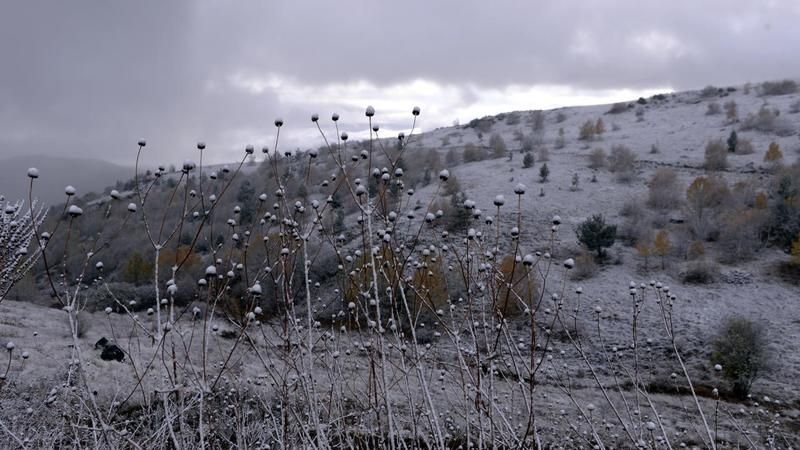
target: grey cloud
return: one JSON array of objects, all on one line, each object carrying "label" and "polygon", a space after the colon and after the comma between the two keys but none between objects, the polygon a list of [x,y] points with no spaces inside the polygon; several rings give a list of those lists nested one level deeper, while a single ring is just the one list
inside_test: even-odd
[{"label": "grey cloud", "polygon": [[[311,112],[307,100],[296,104],[269,89],[256,95],[229,84],[232,74],[275,74],[316,86],[365,80],[376,85],[375,102],[380,102],[380,88],[420,78],[459,88],[463,104],[478,101],[477,91],[515,84],[557,84],[586,89],[673,87],[679,89],[794,76],[800,72],[800,63],[790,51],[800,40],[796,25],[800,9],[795,1],[752,2],[748,0],[647,2],[629,0],[540,2],[501,1],[483,2],[446,1],[364,2],[354,0],[295,2],[228,1],[48,2],[5,2],[0,13],[0,156],[25,152],[71,153],[129,163],[132,143],[144,136],[168,158],[181,159],[199,138],[218,150],[217,160],[232,159],[238,137],[252,132],[254,140],[269,141],[272,120],[277,114],[304,127]],[[297,145],[309,130],[296,133],[286,145]],[[361,115],[360,108],[336,108],[347,114]],[[408,104],[416,103],[411,92]]]}]

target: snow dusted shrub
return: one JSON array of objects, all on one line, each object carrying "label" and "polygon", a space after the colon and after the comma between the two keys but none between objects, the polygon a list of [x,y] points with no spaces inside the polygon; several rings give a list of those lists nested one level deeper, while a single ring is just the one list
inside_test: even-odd
[{"label": "snow dusted shrub", "polygon": [[595,148],[589,155],[589,168],[593,169],[597,169],[602,168],[606,166],[606,152],[601,148]]},{"label": "snow dusted shrub", "polygon": [[712,363],[720,365],[723,375],[731,384],[732,393],[742,399],[746,398],[754,382],[767,370],[769,362],[767,329],[759,323],[740,316],[731,316],[724,320],[712,342],[713,353],[711,359]]},{"label": "snow dusted shrub", "polygon": [[659,168],[652,176],[648,185],[648,205],[653,208],[658,209],[674,209],[680,206],[681,200],[680,190],[678,186],[677,173],[672,168]]},{"label": "snow dusted shrub", "polygon": [[741,155],[746,155],[751,154],[755,152],[753,144],[751,139],[743,138],[738,138],[735,148],[735,153]]},{"label": "snow dusted shrub", "polygon": [[772,81],[764,82],[758,87],[759,95],[764,96],[772,96],[793,94],[798,91],[798,87],[796,81],[789,79],[773,82]]},{"label": "snow dusted shrub", "polygon": [[704,167],[708,170],[722,170],[728,168],[728,163],[727,159],[728,151],[725,145],[721,139],[710,140],[706,145],[705,152]]},{"label": "snow dusted shrub", "polygon": [[708,105],[707,109],[705,113],[707,115],[717,115],[721,113],[722,109],[719,103],[711,101]]},{"label": "snow dusted shrub", "polygon": [[628,104],[625,102],[617,102],[619,103],[614,103],[611,107],[607,112],[609,114],[619,114],[627,111],[628,109]]},{"label": "snow dusted shrub", "polygon": [[614,145],[608,158],[608,170],[615,174],[615,179],[621,183],[629,183],[635,178],[635,169],[636,157],[634,152],[629,148],[623,145]]},{"label": "snow dusted shrub", "polygon": [[704,260],[695,261],[691,262],[687,265],[686,269],[682,274],[682,282],[690,284],[706,284],[714,282],[719,276],[719,267],[715,262],[703,259]]},{"label": "snow dusted shrub", "polygon": [[597,264],[593,255],[587,251],[582,251],[575,259],[575,269],[570,272],[570,278],[575,281],[579,281],[589,279],[593,277],[597,274],[599,269]]},{"label": "snow dusted shrub", "polygon": [[534,157],[532,152],[526,152],[523,158],[523,168],[532,168],[535,162],[535,157]]}]

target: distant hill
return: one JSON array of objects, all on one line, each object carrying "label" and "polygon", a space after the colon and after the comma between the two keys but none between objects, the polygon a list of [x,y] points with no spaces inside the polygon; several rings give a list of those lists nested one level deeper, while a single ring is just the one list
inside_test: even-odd
[{"label": "distant hill", "polygon": [[0,194],[11,200],[23,198],[27,198],[29,180],[26,176],[27,168],[34,167],[38,168],[41,176],[37,181],[34,190],[34,196],[51,205],[65,201],[64,187],[68,185],[74,186],[79,196],[92,192],[101,192],[108,186],[112,186],[119,180],[126,180],[132,177],[134,172],[133,168],[121,166],[102,161],[90,159],[37,155],[21,155],[0,160]]}]

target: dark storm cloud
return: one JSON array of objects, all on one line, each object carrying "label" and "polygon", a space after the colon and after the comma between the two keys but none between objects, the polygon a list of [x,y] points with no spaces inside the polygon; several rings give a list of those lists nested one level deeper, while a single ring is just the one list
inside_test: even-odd
[{"label": "dark storm cloud", "polygon": [[[800,17],[800,7],[796,1],[503,1],[481,2],[449,1],[366,2],[360,1],[270,2],[201,1],[71,2],[5,1],[0,12],[0,155],[28,152],[78,154],[129,163],[133,142],[144,136],[162,157],[178,160],[191,152],[195,139],[205,139],[218,160],[230,160],[244,143],[267,144],[272,135],[271,119],[279,115],[286,119],[290,146],[299,145],[309,131],[308,116],[316,110],[326,115],[334,108],[359,120],[364,103],[385,104],[386,113],[405,112],[422,97],[432,107],[440,100],[442,107],[494,110],[481,93],[513,86],[558,85],[578,90],[681,88],[797,76],[800,64],[792,51],[800,41],[795,25]],[[388,128],[402,126],[397,114],[385,117]],[[401,91],[422,79],[427,90]]]}]

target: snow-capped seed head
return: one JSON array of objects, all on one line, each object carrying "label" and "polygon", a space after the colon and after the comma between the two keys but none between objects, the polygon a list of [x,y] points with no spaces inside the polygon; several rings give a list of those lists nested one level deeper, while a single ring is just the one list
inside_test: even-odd
[{"label": "snow-capped seed head", "polygon": [[107,314],[111,314],[112,312],[112,308],[110,307],[106,307],[104,310],[105,313]]},{"label": "snow-capped seed head", "polygon": [[10,341],[6,344],[6,348],[9,352],[12,351],[15,347],[15,346],[14,342]]},{"label": "snow-capped seed head", "polygon": [[577,287],[575,291],[577,295],[578,293],[579,295],[583,293],[583,291],[582,287]]},{"label": "snow-capped seed head", "polygon": [[574,268],[575,264],[575,262],[573,258],[567,258],[563,263],[564,267],[568,269],[570,269]]},{"label": "snow-capped seed head", "polygon": [[348,305],[348,309],[353,310],[351,309],[355,309],[356,305],[354,302],[349,302]]},{"label": "snow-capped seed head", "polygon": [[310,158],[316,158],[318,155],[318,150],[316,149],[310,149],[308,152]]},{"label": "snow-capped seed head", "polygon": [[421,111],[419,106],[414,106],[412,110],[412,115],[417,116],[419,115]]},{"label": "snow-capped seed head", "polygon": [[[182,167],[182,171],[186,173],[187,173],[195,168],[196,166],[194,162],[189,160],[185,160],[183,163]],[[199,149],[199,145],[198,143],[198,147]],[[203,144],[203,148],[205,148],[204,146]]]},{"label": "snow-capped seed head", "polygon": [[403,169],[401,168],[397,168],[394,173],[394,176],[398,178],[402,177],[404,173]]},{"label": "snow-capped seed head", "polygon": [[720,372],[722,370],[722,366],[719,364],[715,364],[714,366],[714,370],[718,372]]},{"label": "snow-capped seed head", "polygon": [[104,265],[102,261],[98,261],[95,265],[96,269],[101,270],[104,268]]},{"label": "snow-capped seed head", "polygon": [[441,181],[447,181],[449,178],[450,174],[449,170],[445,169],[444,169],[439,173],[439,177]]},{"label": "snow-capped seed head", "polygon": [[372,129],[372,131],[377,133],[379,130],[380,129],[379,124],[375,123],[377,124],[373,124]]},{"label": "snow-capped seed head", "polygon": [[32,179],[35,179],[39,177],[39,171],[37,168],[33,167],[31,168],[29,168],[27,172],[27,176]]},{"label": "snow-capped seed head", "polygon": [[120,194],[119,191],[115,190],[111,190],[109,195],[110,195],[111,198],[116,200],[120,198]]},{"label": "snow-capped seed head", "polygon": [[154,310],[153,308],[148,308],[146,312],[147,315],[153,315],[155,311]]},{"label": "snow-capped seed head", "polygon": [[256,306],[254,309],[254,313],[258,315],[259,315],[263,313],[263,309],[259,306]]},{"label": "snow-capped seed head", "polygon": [[562,221],[560,217],[561,216],[555,215],[552,219],[552,223],[555,225],[560,225]]},{"label": "snow-capped seed head", "polygon": [[339,120],[339,114],[337,113],[333,113],[331,117],[331,120],[335,122]]},{"label": "snow-capped seed head", "polygon": [[600,306],[596,306],[594,309],[595,313],[600,314],[602,312],[602,308]]},{"label": "snow-capped seed head", "polygon": [[526,186],[524,184],[520,183],[518,184],[517,184],[514,190],[514,193],[517,195],[521,195],[525,194],[526,190]]},{"label": "snow-capped seed head", "polygon": [[505,199],[503,195],[497,195],[494,200],[494,205],[499,207],[500,206],[504,205],[505,201]]},{"label": "snow-capped seed head", "polygon": [[375,111],[373,107],[371,106],[367,106],[365,113],[366,117],[373,117],[375,113]]},{"label": "snow-capped seed head", "polygon": [[83,210],[79,207],[76,205],[71,205],[68,209],[68,214],[73,217],[77,217],[83,214]]},{"label": "snow-capped seed head", "polygon": [[406,135],[402,132],[400,132],[397,137],[400,141],[404,140],[405,136]]},{"label": "snow-capped seed head", "polygon": [[245,148],[245,152],[248,154],[253,154],[254,152],[254,147],[251,145],[247,145]]},{"label": "snow-capped seed head", "polygon": [[67,186],[66,186],[64,190],[66,195],[69,196],[71,196],[75,195],[76,191],[76,190],[73,186],[69,185]]},{"label": "snow-capped seed head", "polygon": [[348,137],[349,137],[347,133],[346,132],[342,132],[341,135],[341,140],[346,141],[347,141]]},{"label": "snow-capped seed head", "polygon": [[251,294],[255,296],[258,296],[262,294],[262,289],[259,281],[256,281],[253,286],[249,289]]},{"label": "snow-capped seed head", "polygon": [[528,266],[532,266],[535,260],[534,256],[531,254],[526,254],[523,258],[523,265]]},{"label": "snow-capped seed head", "polygon": [[650,421],[648,421],[646,425],[648,430],[650,431],[654,431],[656,429],[656,425],[654,422]]},{"label": "snow-capped seed head", "polygon": [[316,113],[315,113],[311,115],[311,121],[315,123],[318,122],[319,118],[319,115]]},{"label": "snow-capped seed head", "polygon": [[204,150],[206,148],[206,144],[203,142],[201,141],[196,144],[198,150]]},{"label": "snow-capped seed head", "polygon": [[277,127],[279,127],[283,126],[284,122],[282,118],[276,118],[274,121],[274,125]]},{"label": "snow-capped seed head", "polygon": [[137,211],[137,205],[134,203],[132,202],[128,204],[127,209],[129,212],[134,213]]},{"label": "snow-capped seed head", "polygon": [[21,355],[23,359],[28,359],[30,356],[29,352],[25,351]]},{"label": "snow-capped seed head", "polygon": [[143,147],[147,146],[146,145],[146,141],[144,140],[140,140],[137,142],[138,146]]},{"label": "snow-capped seed head", "polygon": [[203,278],[198,280],[197,284],[202,287],[207,285],[207,283],[206,279]]},{"label": "snow-capped seed head", "polygon": [[210,265],[206,268],[205,272],[206,276],[215,276],[217,273],[216,267],[214,265]]}]

